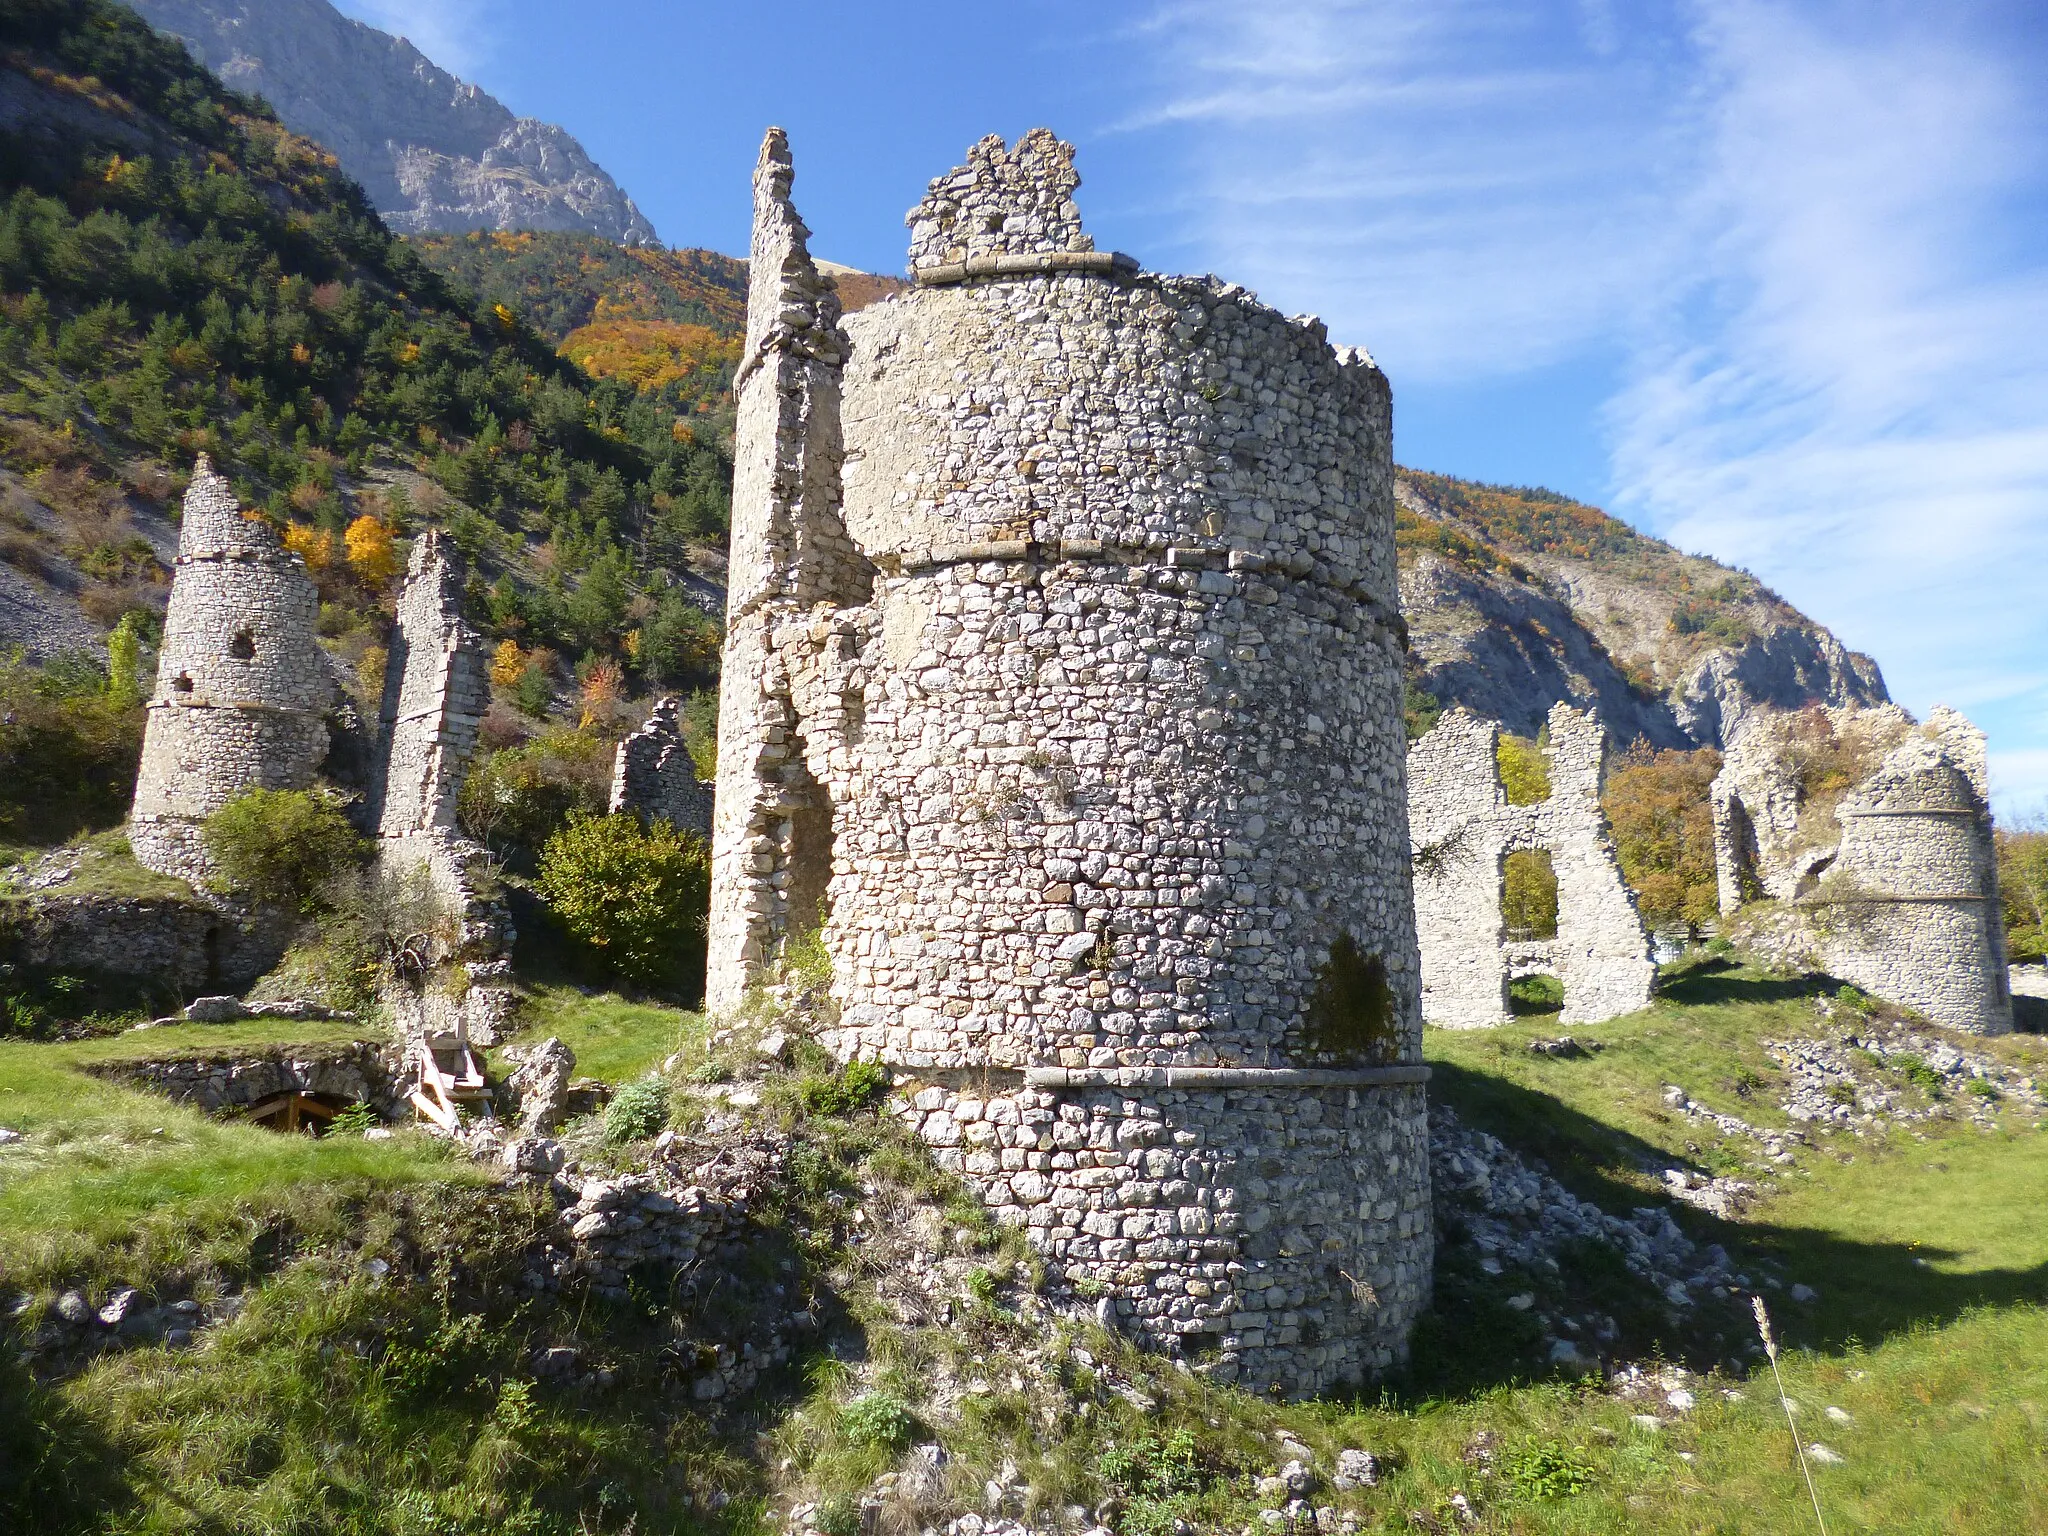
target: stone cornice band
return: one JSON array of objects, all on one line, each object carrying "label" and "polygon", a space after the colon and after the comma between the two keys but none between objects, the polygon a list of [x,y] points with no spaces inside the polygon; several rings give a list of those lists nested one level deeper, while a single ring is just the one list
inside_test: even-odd
[{"label": "stone cornice band", "polygon": [[956,285],[973,279],[1076,273],[1107,275],[1135,275],[1141,266],[1135,258],[1121,252],[1063,252],[1019,253],[972,257],[960,262],[929,265],[913,269],[914,281],[925,287]]},{"label": "stone cornice band", "polygon": [[1404,651],[1408,645],[1408,626],[1404,616],[1365,589],[1364,584],[1302,553],[1292,558],[1274,558],[1249,550],[1204,546],[1129,546],[1106,540],[1069,538],[1057,540],[996,540],[957,545],[939,545],[881,552],[872,557],[877,565],[893,574],[913,574],[945,566],[975,563],[1094,561],[1132,566],[1164,565],[1170,569],[1223,571],[1248,576],[1271,574],[1309,581],[1327,587],[1365,607],[1376,622],[1393,634]]},{"label": "stone cornice band", "polygon": [[1263,1068],[1220,1066],[1156,1066],[1103,1068],[1031,1067],[1023,1070],[1024,1085],[1037,1089],[1136,1088],[1206,1089],[1316,1087],[1370,1087],[1422,1085],[1432,1076],[1426,1065],[1414,1064],[1366,1068]]}]

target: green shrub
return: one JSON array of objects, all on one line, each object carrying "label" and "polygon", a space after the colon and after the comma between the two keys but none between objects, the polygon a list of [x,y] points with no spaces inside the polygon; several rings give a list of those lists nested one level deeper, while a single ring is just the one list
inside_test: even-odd
[{"label": "green shrub", "polygon": [[1532,1443],[1510,1451],[1504,1459],[1503,1469],[1512,1488],[1522,1497],[1545,1500],[1565,1498],[1591,1488],[1594,1481],[1594,1466],[1584,1451],[1575,1447]]},{"label": "green shrub", "polygon": [[464,780],[457,806],[462,829],[519,868],[530,869],[543,844],[577,813],[602,814],[608,802],[613,753],[611,747],[596,736],[580,731],[553,730],[525,745],[496,752],[478,762]]},{"label": "green shrub", "polygon": [[909,1443],[916,1430],[916,1422],[908,1408],[897,1397],[881,1392],[869,1392],[851,1400],[840,1408],[839,1424],[842,1434],[855,1446],[899,1449]]},{"label": "green shrub", "polygon": [[822,939],[822,926],[813,926],[784,940],[781,957],[781,969],[785,981],[812,990],[821,990],[829,986],[833,974],[831,957]]},{"label": "green shrub", "polygon": [[648,1076],[629,1083],[620,1088],[605,1109],[603,1119],[605,1139],[609,1144],[618,1145],[653,1136],[663,1128],[667,1120],[669,1098],[667,1084],[658,1076]]},{"label": "green shrub", "polygon": [[224,890],[248,895],[259,901],[309,912],[320,907],[323,888],[363,856],[364,845],[347,821],[335,797],[324,791],[276,791],[251,789],[207,817],[203,831],[206,847],[218,870],[217,884]]},{"label": "green shrub", "polygon": [[0,655],[0,827],[12,840],[59,841],[77,832],[115,826],[121,821],[133,796],[145,714],[137,701],[111,696],[108,677],[95,665],[58,658],[38,667],[16,652]]},{"label": "green shrub", "polygon": [[703,971],[709,895],[709,850],[702,837],[658,819],[644,826],[634,814],[574,817],[543,846],[536,888],[573,938],[625,979],[643,985],[700,987]]},{"label": "green shrub", "polygon": [[1946,1083],[1942,1075],[1917,1055],[1902,1053],[1890,1058],[1889,1065],[1902,1074],[1906,1079],[1932,1098],[1941,1098]]},{"label": "green shrub", "polygon": [[837,1494],[828,1497],[818,1503],[811,1522],[821,1536],[857,1536],[860,1529],[860,1505],[851,1495]]},{"label": "green shrub", "polygon": [[273,981],[292,995],[314,998],[331,1007],[367,1012],[373,1009],[384,982],[404,974],[416,974],[458,937],[459,923],[423,864],[397,873],[375,866],[346,868],[326,883],[318,895],[319,918],[311,936],[289,950]]},{"label": "green shrub", "polygon": [[878,1062],[856,1061],[847,1064],[832,1076],[810,1078],[803,1082],[799,1091],[800,1102],[808,1113],[821,1116],[844,1117],[874,1108],[886,1097],[890,1081],[887,1069]]},{"label": "green shrub", "polygon": [[359,1135],[382,1124],[382,1119],[371,1105],[359,1100],[345,1107],[329,1121],[328,1134]]}]

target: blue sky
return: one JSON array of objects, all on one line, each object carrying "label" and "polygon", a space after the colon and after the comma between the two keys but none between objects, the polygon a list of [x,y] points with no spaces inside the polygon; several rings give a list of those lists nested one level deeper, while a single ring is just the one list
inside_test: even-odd
[{"label": "blue sky", "polygon": [[1946,701],[1986,726],[2002,813],[2048,808],[2048,91],[2048,15],[2035,0],[1808,0],[1160,0],[1150,3],[700,5],[676,0],[340,0],[344,10],[399,32],[521,113],[562,122],[627,189],[670,244],[745,250],[749,172],[764,125],[790,129],[802,208],[822,255],[879,271],[903,266],[903,211],[983,133],[1047,124],[1079,145],[1083,209],[1096,240],[1162,270],[1216,271],[1372,350],[1395,383],[1397,455],[1404,463],[1497,481],[1545,484],[1596,503],[1677,544],[1746,567],[1882,665],[1895,697],[1917,713]]}]

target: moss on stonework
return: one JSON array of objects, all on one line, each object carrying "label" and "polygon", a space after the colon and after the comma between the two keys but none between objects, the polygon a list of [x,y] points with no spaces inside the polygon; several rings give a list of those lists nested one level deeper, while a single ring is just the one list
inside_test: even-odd
[{"label": "moss on stonework", "polygon": [[1396,1049],[1396,1013],[1394,997],[1381,956],[1363,952],[1349,934],[1341,933],[1331,943],[1329,955],[1317,973],[1315,989],[1309,1000],[1303,1038],[1309,1052],[1347,1063],[1391,1061]]}]

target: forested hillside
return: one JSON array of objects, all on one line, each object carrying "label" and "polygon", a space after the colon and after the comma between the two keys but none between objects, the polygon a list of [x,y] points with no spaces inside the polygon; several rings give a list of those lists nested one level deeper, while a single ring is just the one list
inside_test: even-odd
[{"label": "forested hillside", "polygon": [[[676,412],[688,431],[727,440],[731,429],[731,386],[745,324],[747,262],[704,250],[667,250],[621,247],[589,235],[521,232],[418,237],[411,243],[425,261],[488,301],[511,308],[593,377],[620,380]],[[902,286],[900,279],[832,267],[844,308],[850,312]]]},{"label": "forested hillside", "polygon": [[[0,632],[41,668],[6,663],[0,765],[17,811],[28,780],[97,785],[91,805],[55,817],[55,826],[103,819],[132,774],[137,680],[93,674],[108,631],[121,625],[118,666],[146,669],[168,586],[176,502],[198,453],[209,453],[245,502],[274,520],[321,584],[323,636],[372,697],[382,658],[380,616],[411,531],[428,520],[445,524],[472,562],[470,613],[496,640],[507,702],[490,740],[508,746],[566,706],[580,713],[654,686],[705,685],[715,674],[718,625],[685,591],[723,543],[730,469],[714,433],[695,434],[662,394],[590,377],[510,308],[475,299],[390,234],[326,151],[286,131],[264,107],[230,92],[127,10],[98,0],[21,0],[0,19],[0,520]],[[106,707],[100,692],[123,699],[126,725],[86,719]]]}]

